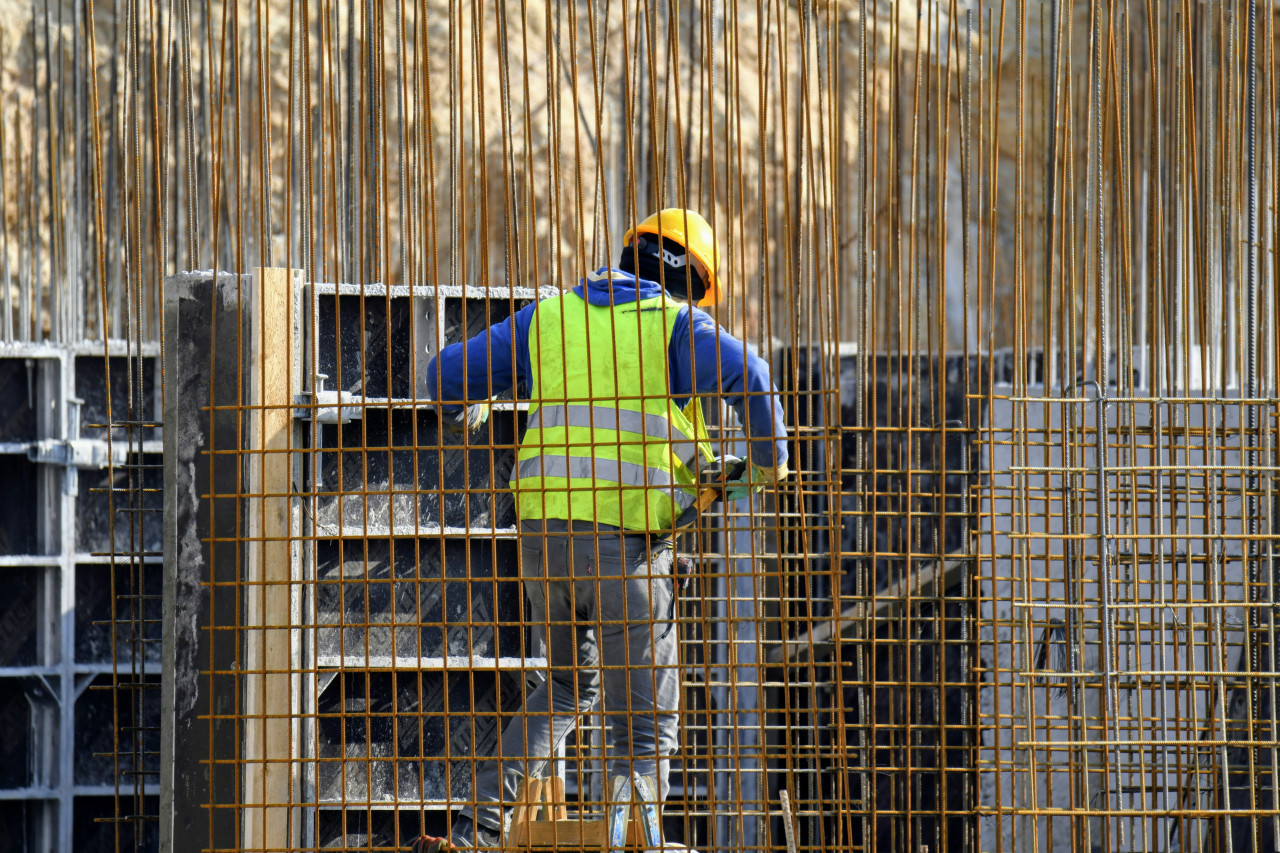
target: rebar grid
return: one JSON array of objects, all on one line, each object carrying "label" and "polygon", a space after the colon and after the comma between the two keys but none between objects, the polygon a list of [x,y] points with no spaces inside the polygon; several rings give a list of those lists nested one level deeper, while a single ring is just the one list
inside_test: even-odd
[{"label": "rebar grid", "polygon": [[[719,233],[729,297],[712,316],[767,356],[787,410],[795,476],[764,501],[714,512],[680,546],[699,560],[696,590],[677,597],[682,709],[667,833],[700,850],[785,849],[783,790],[801,850],[1269,850],[1278,846],[1274,514],[1277,359],[1276,3],[998,2],[659,3],[652,0],[116,3],[34,4],[0,41],[0,217],[4,288],[0,356],[26,358],[40,342],[85,347],[104,358],[107,504],[113,619],[114,846],[145,850],[151,818],[172,850],[396,849],[467,802],[478,757],[538,678],[537,618],[522,599],[514,506],[506,481],[527,416],[520,391],[493,402],[488,425],[466,438],[443,434],[441,402],[425,399],[427,357],[614,261],[630,224],[668,204],[702,210]],[[144,372],[160,340],[168,502],[165,689],[169,748],[153,798],[152,672],[155,474]],[[557,758],[574,802],[603,806],[605,724],[595,708]],[[718,451],[742,451],[742,435],[720,399],[703,401]],[[204,326],[165,325],[180,301]],[[268,290],[258,267],[298,271]]]},{"label": "rebar grid", "polygon": [[[191,759],[176,742],[168,753],[186,766],[210,765],[209,802],[173,801],[176,814],[229,807],[233,820],[208,819],[209,847],[404,845],[419,831],[443,832],[451,809],[468,802],[473,779],[503,725],[519,717],[521,694],[548,669],[537,635],[555,624],[527,609],[522,599],[515,513],[505,480],[529,406],[524,400],[490,402],[492,413],[480,433],[452,435],[439,405],[417,397],[417,383],[397,384],[418,360],[417,332],[393,340],[380,367],[363,345],[371,312],[360,288],[308,285],[286,275],[271,289],[265,272],[249,279],[225,278],[221,290],[192,291],[212,282],[196,273],[178,282],[177,323],[190,303],[252,332],[227,355],[214,352],[209,370],[187,342],[215,325],[202,315],[173,331],[174,371],[197,370],[210,390],[209,406],[186,408],[171,402],[166,421],[180,494],[190,494],[189,515],[177,512],[178,542],[206,542],[208,560],[182,583],[209,603],[196,619],[201,627],[172,643],[176,659],[207,635],[208,662],[174,672],[181,707],[190,676],[212,711],[206,715],[208,759]],[[765,676],[766,649],[780,633],[768,588],[781,582],[767,528],[802,534],[785,558],[792,570],[805,565],[805,538],[826,521],[782,506],[729,514],[683,544],[698,559],[697,591],[679,595],[677,612],[644,618],[656,633],[679,632],[682,724],[675,754],[677,791],[667,802],[667,831],[698,846],[755,846],[778,820],[771,789],[798,786],[799,818],[810,822],[824,813],[821,776],[839,751],[778,745],[796,723],[771,719],[765,691],[804,688],[803,680]],[[497,290],[383,290],[386,313],[428,326],[440,345],[469,333],[468,305],[489,320]],[[604,807],[599,724],[581,726],[567,753],[535,756],[562,764],[571,798],[587,819]],[[356,376],[358,390],[293,399],[289,384],[304,379],[297,362],[308,362],[313,380],[329,368],[343,389]],[[801,427],[796,446],[828,450],[830,430]],[[740,442],[738,429],[714,427],[711,444],[723,449]],[[185,451],[208,475],[184,487]],[[812,497],[828,495],[820,476],[798,470]],[[786,699],[788,715],[812,713],[812,697]],[[366,395],[375,373],[388,378],[387,395]],[[357,373],[342,364],[349,343],[359,353]],[[206,515],[211,536],[182,532]],[[217,382],[223,364],[248,376]],[[239,744],[246,752],[230,756],[216,744]],[[250,403],[224,405],[246,388]],[[227,298],[238,292],[259,294],[247,303]],[[358,332],[348,340],[342,327],[353,318]],[[257,376],[279,370],[279,386]],[[275,393],[290,403],[272,404],[261,396]],[[306,340],[303,359],[291,344]],[[364,824],[348,824],[364,810]]]}]

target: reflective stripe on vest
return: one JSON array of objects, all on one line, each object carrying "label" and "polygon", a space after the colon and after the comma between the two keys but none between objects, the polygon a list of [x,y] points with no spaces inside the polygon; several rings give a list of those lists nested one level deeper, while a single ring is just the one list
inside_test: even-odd
[{"label": "reflective stripe on vest", "polygon": [[545,477],[553,478],[592,479],[596,481],[635,487],[670,489],[672,497],[683,509],[691,505],[697,498],[677,484],[668,472],[657,468],[650,468],[632,463],[602,458],[555,455],[542,455],[523,460],[518,467],[518,477],[523,478]]},{"label": "reflective stripe on vest", "polygon": [[[697,451],[697,443],[669,420],[658,415],[600,405],[573,404],[569,405],[543,405],[529,416],[527,430],[568,426],[610,430],[636,435],[638,441],[647,438],[671,443],[677,457],[689,465]],[[528,476],[521,466],[520,476]]]}]

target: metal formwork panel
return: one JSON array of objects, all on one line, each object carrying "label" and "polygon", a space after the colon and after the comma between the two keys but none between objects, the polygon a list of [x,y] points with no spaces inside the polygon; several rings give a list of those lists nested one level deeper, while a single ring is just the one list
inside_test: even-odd
[{"label": "metal formwork panel", "polygon": [[[45,344],[0,344],[0,390],[7,415],[0,429],[0,489],[5,493],[5,509],[0,515],[0,572],[5,576],[6,602],[0,621],[0,679],[4,684],[5,757],[0,763],[0,798],[15,817],[13,841],[22,850],[114,849],[118,837],[137,838],[140,850],[154,849],[159,725],[159,495],[158,388],[155,349],[116,342],[106,346]],[[130,390],[125,376],[134,368],[150,377],[145,386]],[[108,416],[106,351],[117,379]],[[142,420],[152,422],[146,435],[132,424]],[[108,448],[107,423],[116,424]]]},{"label": "metal formwork panel", "polygon": [[[307,560],[314,574],[315,724],[309,749],[316,755],[316,842],[325,845],[352,845],[374,832],[414,820],[443,832],[450,804],[468,801],[476,762],[493,751],[504,714],[520,708],[526,669],[539,661],[523,623],[524,599],[519,574],[514,505],[504,483],[512,468],[521,412],[511,406],[493,411],[487,441],[467,450],[465,438],[441,431],[438,410],[420,396],[427,359],[442,347],[505,317],[537,295],[525,292],[312,284],[310,371],[341,395],[338,422],[312,424],[314,480],[303,487],[315,535]],[[326,818],[326,814],[375,807],[360,826]]]}]

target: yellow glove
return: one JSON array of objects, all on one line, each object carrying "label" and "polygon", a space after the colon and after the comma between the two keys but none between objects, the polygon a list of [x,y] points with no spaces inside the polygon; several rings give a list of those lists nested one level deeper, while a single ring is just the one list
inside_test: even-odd
[{"label": "yellow glove", "polygon": [[490,404],[486,402],[468,406],[453,416],[445,417],[442,422],[446,432],[457,435],[467,432],[476,432],[487,420],[490,413]]},{"label": "yellow glove", "polygon": [[777,466],[770,467],[753,465],[752,483],[764,486],[774,486],[788,477],[791,473],[786,461]]}]

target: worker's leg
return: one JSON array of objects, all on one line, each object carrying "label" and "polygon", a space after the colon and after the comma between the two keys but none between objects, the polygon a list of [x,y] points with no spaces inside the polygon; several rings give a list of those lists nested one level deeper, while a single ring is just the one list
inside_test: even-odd
[{"label": "worker's leg", "polygon": [[673,554],[669,545],[662,544],[650,550],[650,538],[640,535],[600,537],[600,583],[598,595],[599,647],[604,667],[604,704],[610,723],[614,752],[612,775],[642,774],[653,781],[662,801],[668,793],[669,758],[677,747],[679,698],[678,645],[671,574]]},{"label": "worker's leg", "polygon": [[[514,803],[520,782],[527,776],[544,776],[547,764],[581,715],[598,701],[600,690],[597,649],[590,623],[576,619],[575,611],[589,612],[589,602],[579,600],[574,589],[574,551],[566,522],[547,521],[546,538],[542,534],[542,523],[521,525],[521,569],[533,621],[547,624],[547,653],[550,675],[526,700],[523,713],[511,718],[504,729],[501,744],[501,764],[496,760],[479,762],[475,791],[476,802],[496,805],[477,807],[476,821],[494,830],[505,828],[505,811]],[[588,574],[589,565],[576,566],[577,574]],[[591,590],[578,590],[590,596]]]}]

